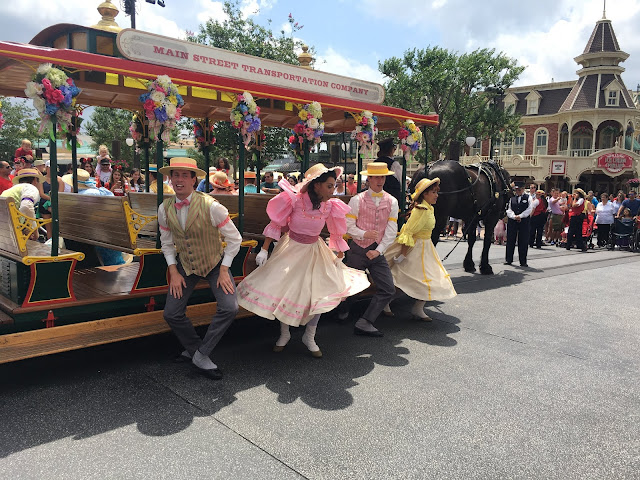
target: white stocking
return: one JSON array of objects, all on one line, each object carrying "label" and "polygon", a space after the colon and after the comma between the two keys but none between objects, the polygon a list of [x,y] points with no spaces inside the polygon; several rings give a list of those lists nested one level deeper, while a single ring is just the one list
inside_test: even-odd
[{"label": "white stocking", "polygon": [[276,343],[276,346],[282,347],[286,346],[291,337],[290,331],[289,329],[289,325],[282,322],[280,322],[280,332],[281,330],[280,336]]}]

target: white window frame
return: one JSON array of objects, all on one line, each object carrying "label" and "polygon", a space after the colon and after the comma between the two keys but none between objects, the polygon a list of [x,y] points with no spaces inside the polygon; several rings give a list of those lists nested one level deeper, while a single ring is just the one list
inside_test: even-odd
[{"label": "white window frame", "polygon": [[619,101],[620,97],[619,92],[618,90],[608,90],[606,93],[606,105],[609,106],[619,106]]},{"label": "white window frame", "polygon": [[520,131],[518,136],[514,138],[513,143],[513,155],[525,155],[526,135],[525,131]]},{"label": "white window frame", "polygon": [[526,115],[537,115],[539,111],[540,101],[542,96],[533,89],[526,97],[527,102],[527,106]]},{"label": "white window frame", "polygon": [[[545,128],[539,128],[534,135],[534,155],[548,155],[549,135],[549,131]],[[545,140],[543,146],[539,145],[539,138],[543,138],[543,136]]]},{"label": "white window frame", "polygon": [[482,155],[482,140],[480,139],[476,139],[476,141],[474,145],[470,147],[470,153],[469,151],[470,156],[481,155]]}]

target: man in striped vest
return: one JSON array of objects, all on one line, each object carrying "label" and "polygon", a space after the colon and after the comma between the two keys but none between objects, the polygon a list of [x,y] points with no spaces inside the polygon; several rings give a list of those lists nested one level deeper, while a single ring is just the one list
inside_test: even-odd
[{"label": "man in striped vest", "polygon": [[[370,189],[352,197],[349,203],[351,210],[347,217],[347,232],[352,238],[349,243],[350,249],[347,254],[346,265],[361,270],[368,270],[375,284],[376,291],[367,309],[355,324],[354,334],[378,337],[383,335],[374,325],[377,318],[396,293],[390,268],[384,256],[384,252],[395,240],[397,234],[398,200],[383,189],[387,176],[393,175],[385,163],[379,162],[368,163],[367,170],[359,173],[368,177]],[[342,311],[338,317],[345,320],[349,312]],[[349,304],[347,300],[343,308],[348,310]]]},{"label": "man in striped vest", "polygon": [[[242,238],[235,226],[230,220],[227,209],[206,193],[194,191],[198,176],[205,177],[205,172],[197,167],[195,160],[188,158],[172,158],[169,166],[161,168],[159,172],[170,176],[176,195],[165,200],[158,210],[158,219],[163,253],[167,262],[170,277],[169,290],[164,311],[164,318],[184,348],[177,360],[191,362],[198,372],[212,379],[222,379],[222,373],[209,357],[211,353],[234,319],[238,310],[234,280],[229,270],[233,260],[240,249]],[[185,314],[188,301],[197,283],[202,277],[208,282],[217,302],[216,312],[203,340],[199,336]],[[226,248],[222,246],[221,235],[225,238]]]}]

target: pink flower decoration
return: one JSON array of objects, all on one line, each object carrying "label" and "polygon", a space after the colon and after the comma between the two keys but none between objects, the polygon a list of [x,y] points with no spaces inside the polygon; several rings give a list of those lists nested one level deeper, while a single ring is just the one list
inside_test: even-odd
[{"label": "pink flower decoration", "polygon": [[368,119],[366,117],[362,117],[361,124],[361,125],[366,126],[368,123]]},{"label": "pink flower decoration", "polygon": [[256,111],[255,115],[260,115],[260,107],[258,106],[256,107]]},{"label": "pink flower decoration", "polygon": [[153,111],[155,108],[155,102],[149,98],[145,101],[143,106],[146,111]]},{"label": "pink flower decoration", "polygon": [[45,89],[49,90],[52,89],[52,85],[49,79],[45,78],[43,78],[42,83],[45,88]]}]

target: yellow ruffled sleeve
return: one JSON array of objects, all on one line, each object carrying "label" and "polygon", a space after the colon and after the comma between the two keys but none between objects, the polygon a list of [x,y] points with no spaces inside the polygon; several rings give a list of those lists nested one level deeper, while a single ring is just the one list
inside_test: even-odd
[{"label": "yellow ruffled sleeve", "polygon": [[422,238],[428,238],[435,225],[435,217],[433,211],[433,207],[427,204],[423,203],[421,207],[428,205],[428,209],[416,208],[413,209],[407,223],[403,226],[397,239],[396,238],[397,243],[411,247],[415,246],[415,240],[418,236]]}]

